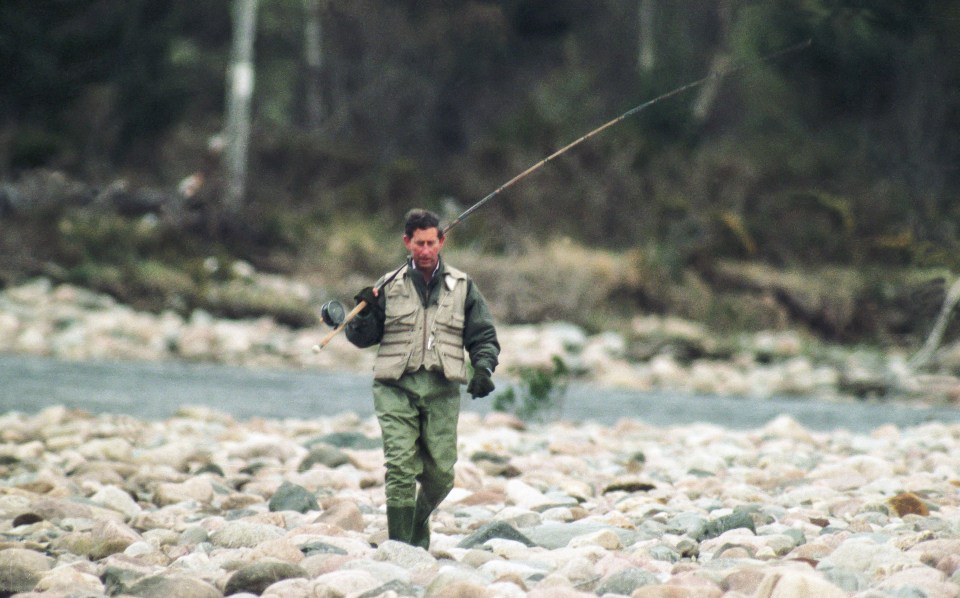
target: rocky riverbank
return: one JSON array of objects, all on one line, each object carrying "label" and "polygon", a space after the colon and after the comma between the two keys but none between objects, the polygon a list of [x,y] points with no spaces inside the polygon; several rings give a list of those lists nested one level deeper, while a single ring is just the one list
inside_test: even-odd
[{"label": "rocky riverbank", "polygon": [[[600,385],[642,390],[666,390],[726,396],[908,399],[949,406],[960,399],[960,379],[950,374],[933,375],[912,370],[904,353],[823,346],[795,331],[748,333],[734,339],[718,339],[697,323],[671,318],[637,315],[627,329],[590,335],[577,326],[564,323],[498,327],[503,349],[499,374],[509,375],[524,367],[550,367],[553,356],[560,357],[578,379]],[[372,350],[359,351],[339,336],[318,354],[311,350],[328,331],[321,328],[291,329],[268,317],[243,320],[218,319],[198,309],[186,318],[170,310],[162,313],[139,312],[109,297],[67,284],[55,285],[46,279],[40,279],[0,292],[0,352],[48,356],[71,360],[179,360],[220,363],[250,367],[330,369],[369,372],[372,365]],[[272,279],[259,283],[273,285],[275,292],[310,300],[311,290],[301,283]],[[948,347],[942,352],[941,362],[957,361],[960,349]]]},{"label": "rocky riverbank", "polygon": [[301,596],[559,597],[590,596],[758,598],[956,596],[960,593],[960,427],[933,423],[912,429],[882,427],[869,434],[811,432],[784,416],[752,431],[735,432],[708,425],[655,428],[627,419],[612,426],[557,424],[530,427],[504,414],[464,414],[460,428],[461,459],[457,466],[456,487],[434,516],[430,552],[387,540],[382,480],[384,472],[376,422],[347,414],[332,418],[239,421],[210,409],[185,407],[162,423],[115,415],[95,415],[54,407],[29,416],[9,412],[0,418],[0,596],[32,596]]}]

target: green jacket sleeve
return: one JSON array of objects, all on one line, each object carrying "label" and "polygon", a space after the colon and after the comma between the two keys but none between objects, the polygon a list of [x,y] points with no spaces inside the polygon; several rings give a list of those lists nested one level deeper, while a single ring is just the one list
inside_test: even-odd
[{"label": "green jacket sleeve", "polygon": [[500,349],[492,315],[489,310],[486,301],[471,278],[469,282],[465,304],[465,324],[463,338],[465,347],[469,355],[472,364],[475,369],[486,368],[492,372],[497,368]]},{"label": "green jacket sleeve", "polygon": [[[353,344],[359,348],[366,348],[378,344],[383,337],[384,325],[384,315],[385,298],[382,292],[377,298],[381,308],[378,312],[358,315],[347,324],[344,331],[347,339]],[[381,281],[378,281],[376,287],[380,286]]]}]

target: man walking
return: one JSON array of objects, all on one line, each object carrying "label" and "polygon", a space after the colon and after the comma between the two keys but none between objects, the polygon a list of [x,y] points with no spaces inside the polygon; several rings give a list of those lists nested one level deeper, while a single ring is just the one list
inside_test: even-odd
[{"label": "man walking", "polygon": [[474,372],[466,389],[474,398],[486,396],[495,389],[491,376],[498,362],[499,346],[493,320],[485,301],[473,281],[463,272],[444,263],[440,255],[445,239],[437,216],[428,210],[414,209],[407,213],[403,241],[410,255],[409,264],[381,288],[388,276],[382,277],[374,287],[366,287],[354,298],[368,305],[345,327],[348,340],[362,349],[380,343],[374,365],[373,399],[382,434],[386,467],[386,506],[389,538],[429,549],[430,536],[429,517],[453,487],[461,384],[467,383],[466,351]]}]

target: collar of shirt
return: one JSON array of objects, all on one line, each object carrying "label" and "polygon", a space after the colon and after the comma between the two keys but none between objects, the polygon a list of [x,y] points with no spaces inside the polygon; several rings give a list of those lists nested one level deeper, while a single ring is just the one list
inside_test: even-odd
[{"label": "collar of shirt", "polygon": [[431,276],[430,281],[425,281],[419,270],[416,269],[412,259],[408,263],[408,267],[412,276],[411,277],[414,285],[420,295],[422,302],[425,306],[430,304],[430,299],[434,296],[438,281],[442,279],[443,267],[443,260],[440,258]]}]

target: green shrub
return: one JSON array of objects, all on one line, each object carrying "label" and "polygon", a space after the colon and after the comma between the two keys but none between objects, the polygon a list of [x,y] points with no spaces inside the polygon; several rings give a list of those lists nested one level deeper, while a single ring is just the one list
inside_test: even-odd
[{"label": "green shrub", "polygon": [[570,376],[570,369],[559,356],[552,356],[552,370],[528,366],[518,367],[513,372],[519,377],[519,382],[496,395],[493,400],[493,410],[507,412],[511,411],[520,418],[526,421],[533,420],[544,421],[550,414],[559,415],[567,389]]}]

